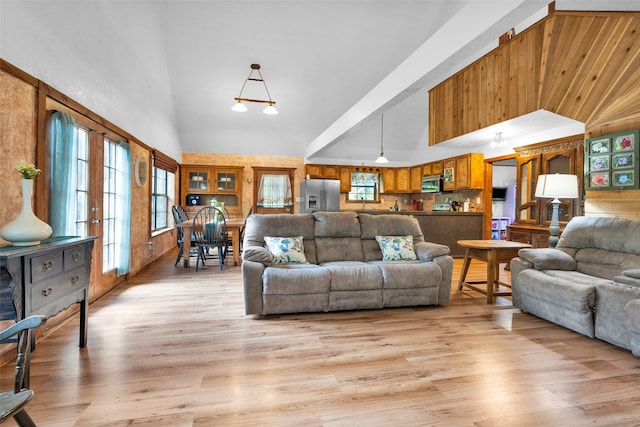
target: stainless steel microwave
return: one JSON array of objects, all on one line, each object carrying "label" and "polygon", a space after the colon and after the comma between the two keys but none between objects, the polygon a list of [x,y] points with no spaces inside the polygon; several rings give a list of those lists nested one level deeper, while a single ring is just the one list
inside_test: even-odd
[{"label": "stainless steel microwave", "polygon": [[424,176],[422,179],[422,183],[421,188],[423,193],[437,193],[443,191],[443,178],[439,175],[434,176]]}]

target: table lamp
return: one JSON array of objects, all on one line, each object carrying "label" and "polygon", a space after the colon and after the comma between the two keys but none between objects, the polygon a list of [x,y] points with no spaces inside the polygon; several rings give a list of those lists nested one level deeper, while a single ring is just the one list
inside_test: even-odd
[{"label": "table lamp", "polygon": [[579,198],[577,175],[565,174],[557,174],[551,174],[541,175],[538,177],[535,194],[536,197],[547,198],[553,198],[552,202],[553,208],[552,219],[549,228],[550,235],[549,240],[549,247],[555,248],[559,239],[560,227],[558,217],[558,213],[560,202],[559,198]]}]

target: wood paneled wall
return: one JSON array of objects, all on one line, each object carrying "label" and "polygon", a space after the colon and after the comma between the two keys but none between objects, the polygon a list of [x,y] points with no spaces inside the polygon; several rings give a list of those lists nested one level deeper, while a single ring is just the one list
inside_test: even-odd
[{"label": "wood paneled wall", "polygon": [[[640,12],[555,12],[429,91],[429,145],[434,144],[541,109],[547,110],[585,123],[585,137],[588,138],[640,128]],[[590,192],[586,192],[585,215],[595,215],[640,218],[639,209],[640,190]]]},{"label": "wood paneled wall", "polygon": [[640,117],[640,13],[631,12],[623,13],[586,12],[582,13],[556,12],[496,49],[431,90],[429,132],[431,145],[541,109],[547,110],[585,123],[588,128],[607,126],[616,121],[634,121]]}]

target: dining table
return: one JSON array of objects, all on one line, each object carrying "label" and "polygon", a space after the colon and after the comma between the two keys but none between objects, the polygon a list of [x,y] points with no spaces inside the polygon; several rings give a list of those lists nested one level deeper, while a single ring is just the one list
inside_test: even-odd
[{"label": "dining table", "polygon": [[[235,267],[240,264],[240,233],[245,221],[243,218],[231,218],[225,220],[227,229],[227,231],[231,233],[233,252],[233,261]],[[190,262],[191,240],[188,236],[191,236],[193,227],[193,220],[183,221],[175,225],[183,229],[183,264],[185,268],[190,267]]]}]

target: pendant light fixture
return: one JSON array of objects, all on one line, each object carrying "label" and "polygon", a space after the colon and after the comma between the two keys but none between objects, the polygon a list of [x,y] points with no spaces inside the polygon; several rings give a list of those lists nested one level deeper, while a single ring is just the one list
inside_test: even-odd
[{"label": "pendant light fixture", "polygon": [[[267,106],[263,111],[264,114],[271,115],[275,115],[279,113],[274,106],[276,102],[272,100],[266,84],[261,74],[260,69],[261,68],[259,64],[251,64],[250,68],[251,68],[249,75],[242,85],[239,96],[234,98],[236,102],[231,109],[236,112],[244,112],[248,111],[247,107],[243,104],[249,102],[267,104]],[[241,96],[248,81],[256,82],[260,82],[263,84],[268,100],[245,98]],[[251,77],[255,71],[259,77]]]},{"label": "pendant light fixture", "polygon": [[384,132],[383,123],[383,115],[381,115],[381,150],[380,155],[375,161],[375,163],[382,164],[387,163],[390,161],[384,156],[383,141],[383,130]]},{"label": "pendant light fixture", "polygon": [[495,135],[494,139],[491,143],[490,146],[493,147],[502,147],[506,145],[506,141],[502,138],[502,132],[496,132]]}]

